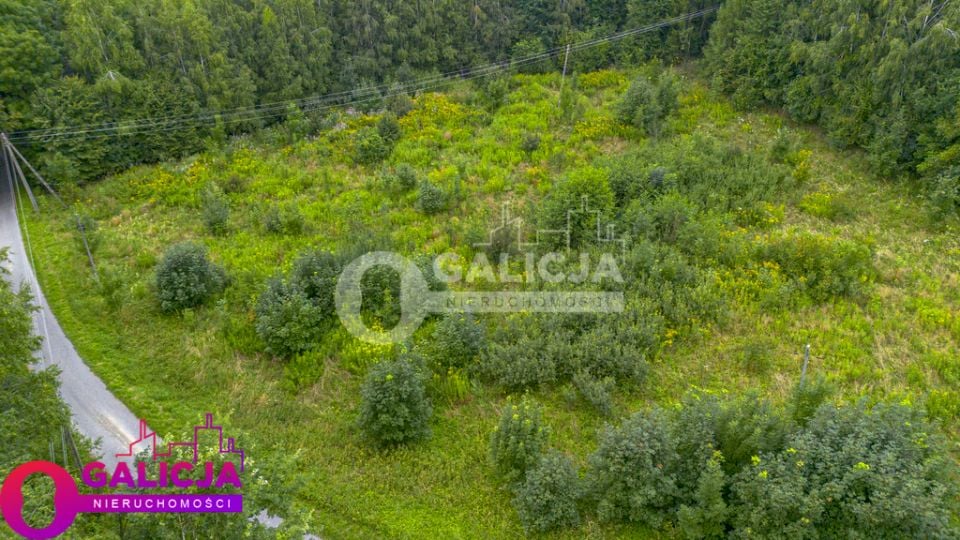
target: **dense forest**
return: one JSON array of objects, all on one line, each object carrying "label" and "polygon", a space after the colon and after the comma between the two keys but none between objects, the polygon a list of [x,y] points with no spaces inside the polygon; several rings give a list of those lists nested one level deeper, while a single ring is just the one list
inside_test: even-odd
[{"label": "dense forest", "polygon": [[[302,537],[305,530],[325,538],[511,538],[527,534],[558,538],[956,538],[960,529],[960,430],[960,246],[960,2],[726,0],[719,5],[699,0],[497,0],[388,2],[384,0],[0,0],[0,127],[69,201],[71,216],[41,192],[37,212],[23,212],[46,298],[79,352],[115,395],[161,431],[191,425],[198,410],[217,411],[258,464],[244,491],[250,504],[241,516],[80,516],[72,532],[98,538]],[[415,260],[435,292],[465,288],[438,280],[433,269],[439,254],[484,255],[509,273],[509,241],[480,247],[505,204],[532,227],[560,229],[584,199],[625,242],[617,258],[625,283],[583,283],[583,291],[623,290],[625,310],[615,314],[432,314],[406,342],[373,345],[356,339],[338,321],[334,300],[338,276],[359,254],[389,249]],[[56,398],[55,371],[29,369],[39,340],[30,336],[29,297],[0,282],[0,433],[29,432],[29,443],[0,446],[0,475],[26,459],[46,459],[49,441],[61,436],[69,413]],[[390,328],[399,320],[400,275],[380,266],[363,276],[362,318],[373,327]],[[570,225],[572,247],[593,257],[607,251],[585,219]],[[27,494],[35,524],[48,519],[49,486],[36,482]],[[478,290],[550,290],[555,285],[498,283],[495,275]],[[251,520],[262,509],[287,519],[279,532]],[[84,454],[97,450],[75,433]],[[537,257],[559,246],[531,248]]]},{"label": "dense forest", "polygon": [[[221,137],[287,118],[295,108],[318,109],[319,102],[303,98],[332,95],[332,103],[358,101],[359,107],[377,107],[380,96],[418,88],[414,83],[429,75],[459,72],[467,76],[475,66],[536,54],[713,6],[704,0],[505,1],[442,2],[260,1],[4,1],[3,6],[0,125],[27,146],[60,181],[86,180],[136,164],[195,152],[205,137]],[[575,58],[572,69],[581,71],[657,58],[670,63],[703,55],[718,88],[731,92],[740,106],[767,104],[784,107],[795,119],[821,124],[834,144],[867,148],[871,162],[882,175],[921,174],[926,187],[945,211],[954,211],[958,203],[957,157],[960,83],[960,9],[950,1],[793,2],[737,0],[725,3],[720,11],[621,40],[604,42]],[[557,70],[563,64],[560,53],[524,68]],[[110,144],[88,144],[109,136]]]},{"label": "dense forest", "polygon": [[[304,97],[336,95],[337,99],[322,104],[352,102],[367,108],[377,105],[379,97],[425,77],[454,72],[468,74],[471,67],[540,53],[571,42],[583,41],[700,9],[708,4],[699,0],[649,2],[620,0],[599,2],[538,0],[510,2],[495,1],[455,2],[320,1],[297,0],[238,2],[222,0],[80,1],[5,1],[0,8],[4,19],[0,47],[4,57],[0,125],[30,146],[53,176],[63,181],[86,180],[139,163],[192,153],[201,148],[201,138],[241,132],[286,118],[291,112],[286,103],[297,99],[305,110],[317,107]],[[612,62],[663,56],[671,59],[696,55],[704,44],[710,15],[603,47],[577,60],[576,69],[597,68]],[[536,70],[558,68],[556,57],[526,66]],[[133,127],[125,120],[148,120]],[[111,136],[110,144],[96,144]]]}]

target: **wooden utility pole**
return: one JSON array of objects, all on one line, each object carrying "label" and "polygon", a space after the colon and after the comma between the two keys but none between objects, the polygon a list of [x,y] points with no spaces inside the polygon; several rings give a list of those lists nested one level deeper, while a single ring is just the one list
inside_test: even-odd
[{"label": "wooden utility pole", "polygon": [[560,90],[558,98],[558,108],[561,106],[562,96],[564,85],[565,77],[567,69],[569,55],[570,49],[570,44],[567,44],[562,72],[562,76],[560,86]]},{"label": "wooden utility pole", "polygon": [[[55,190],[17,149],[9,140],[5,133],[0,133],[0,141],[4,157],[11,174],[18,178],[28,194],[35,211],[40,211],[35,197],[18,162],[17,157],[22,161],[46,190],[66,209],[66,204]],[[91,251],[86,233],[85,226],[79,216],[75,212],[75,219],[77,228],[81,235],[82,242],[95,278],[99,282],[99,274]]]},{"label": "wooden utility pole", "polygon": [[[2,142],[3,149],[7,158],[12,165],[14,170],[15,176],[21,183],[25,189],[35,211],[40,211],[35,197],[15,157],[12,149],[12,145],[9,141],[5,133],[0,135]],[[13,194],[15,197],[16,193]]]},{"label": "wooden utility pole", "polygon": [[13,151],[27,167],[42,185],[64,208],[66,205],[62,199],[36,170],[28,160],[26,160],[16,147],[7,139],[5,133],[3,136],[5,143],[9,149]]}]

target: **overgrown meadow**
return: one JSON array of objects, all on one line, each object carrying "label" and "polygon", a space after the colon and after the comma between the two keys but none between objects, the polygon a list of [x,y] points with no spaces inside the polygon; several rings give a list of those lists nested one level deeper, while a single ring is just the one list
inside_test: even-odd
[{"label": "overgrown meadow", "polygon": [[[72,217],[47,198],[27,222],[43,290],[78,351],[117,396],[160,432],[178,431],[212,410],[252,453],[297,455],[297,502],[313,511],[320,537],[514,537],[524,532],[507,485],[490,461],[490,437],[504,408],[524,392],[541,403],[550,444],[584,468],[604,425],[655,404],[674,410],[687,393],[726,396],[752,389],[780,405],[799,383],[804,345],[811,344],[808,378],[822,377],[835,391],[828,400],[910,403],[945,427],[955,453],[960,412],[960,247],[953,222],[933,222],[922,198],[904,186],[871,176],[860,152],[832,150],[817,132],[766,112],[743,113],[712,92],[691,71],[649,67],[636,72],[608,70],[569,76],[528,74],[391,100],[369,110],[295,114],[273,128],[227,141],[184,161],[136,167],[104,180],[63,191],[90,227],[99,280],[91,272]],[[264,292],[275,286],[279,299],[297,274],[297,259],[306,253],[357,254],[376,249],[395,250],[421,262],[450,249],[470,260],[506,203],[532,227],[554,224],[585,196],[628,243],[618,257],[628,309],[617,316],[476,315],[478,345],[459,355],[444,348],[465,341],[459,325],[432,316],[409,343],[386,347],[356,341],[327,310],[316,314],[325,323],[271,335]],[[428,436],[411,444],[386,448],[371,443],[358,424],[363,379],[376,365],[399,354],[419,357],[432,407]],[[204,246],[211,261],[223,268],[223,288],[198,307],[165,310],[158,300],[156,271],[169,247],[185,240]],[[587,508],[579,525],[559,529],[558,537],[675,535],[672,526],[649,528],[653,520],[610,519]],[[389,326],[396,317],[389,274],[367,313],[370,323]],[[577,248],[597,251],[581,222]]]}]

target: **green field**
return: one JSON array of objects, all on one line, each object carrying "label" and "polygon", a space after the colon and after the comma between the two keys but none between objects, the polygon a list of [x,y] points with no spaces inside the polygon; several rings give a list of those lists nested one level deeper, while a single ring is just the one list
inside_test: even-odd
[{"label": "green field", "polygon": [[[288,271],[297,255],[312,247],[342,253],[363,246],[386,246],[409,255],[432,255],[451,249],[466,255],[498,217],[502,203],[512,201],[533,221],[542,216],[543,202],[568,178],[587,178],[613,197],[606,213],[639,246],[649,246],[651,259],[635,250],[630,268],[652,267],[645,286],[634,286],[627,271],[628,302],[643,300],[639,316],[655,316],[644,381],[619,383],[613,394],[616,419],[653,403],[672,407],[690,389],[737,394],[750,387],[781,402],[799,379],[804,344],[811,344],[810,375],[823,375],[837,387],[836,399],[848,402],[861,398],[918,404],[943,423],[956,450],[960,412],[960,245],[955,222],[933,220],[924,200],[905,185],[871,175],[860,151],[833,149],[815,129],[793,123],[775,111],[741,112],[709,89],[692,68],[674,71],[681,80],[679,102],[655,138],[616,120],[617,105],[636,73],[609,70],[569,77],[560,108],[560,74],[512,75],[503,104],[485,103],[483,90],[466,83],[414,97],[414,109],[400,118],[401,136],[382,164],[357,164],[358,139],[379,121],[379,113],[334,112],[318,134],[302,138],[282,124],[183,160],[135,168],[63,193],[81,214],[95,221],[94,253],[102,279],[95,282],[75,231],[73,216],[41,196],[41,213],[26,215],[44,294],[81,355],[124,403],[161,433],[182,430],[209,409],[238,433],[253,457],[297,453],[298,504],[313,510],[317,533],[324,538],[509,538],[523,534],[506,487],[495,479],[488,458],[488,439],[512,390],[473,371],[433,374],[428,386],[434,404],[430,439],[388,451],[371,448],[356,427],[361,383],[370,366],[395,351],[358,342],[339,329],[328,332],[313,350],[289,361],[268,355],[255,331],[255,304],[269,277]],[[154,269],[169,245],[185,240],[202,242],[231,279],[224,293],[201,307],[171,315],[160,312],[154,293]],[[567,380],[558,379],[529,389],[544,405],[552,444],[584,464],[606,419],[578,398]],[[631,163],[645,172],[662,167],[688,183],[664,196],[631,206],[611,185],[616,162]],[[405,162],[448,196],[447,207],[434,215],[418,210],[417,189],[399,192],[383,184],[386,172]],[[650,537],[648,529],[602,523],[588,512],[582,525],[556,537]],[[225,233],[211,234],[203,221],[204,197],[212,188],[230,207]],[[302,217],[302,230],[269,232],[263,223],[272,212]],[[709,185],[712,162],[730,165],[718,177],[744,175],[728,185]],[[677,278],[668,293],[648,281],[679,273],[693,275],[689,284]],[[506,323],[505,315],[481,317],[491,336]],[[431,322],[414,337],[418,344],[430,340]],[[522,149],[533,134],[540,139],[535,148]]]}]

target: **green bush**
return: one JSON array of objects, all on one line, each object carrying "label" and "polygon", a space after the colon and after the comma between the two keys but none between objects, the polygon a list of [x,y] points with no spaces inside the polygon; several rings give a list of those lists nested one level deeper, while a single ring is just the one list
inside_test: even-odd
[{"label": "green bush", "polygon": [[517,403],[508,402],[502,411],[499,423],[491,435],[490,444],[491,461],[498,477],[509,483],[515,483],[523,480],[528,470],[539,462],[547,444],[548,430],[543,424],[541,406],[531,399],[524,397]]},{"label": "green bush", "polygon": [[[572,341],[570,349],[560,358],[564,361],[560,367],[561,373],[567,376],[581,372],[598,381],[608,378],[623,382],[640,383],[645,379],[648,371],[647,356],[653,354],[659,342],[658,326],[651,326],[649,319],[638,320],[634,311],[597,318],[592,328],[582,330],[578,336]],[[593,394],[599,399],[603,399],[599,395]]]},{"label": "green bush", "polygon": [[498,76],[496,75],[472,79],[475,89],[475,99],[481,107],[485,109],[489,113],[493,113],[507,102],[507,98],[510,91],[510,80],[509,76]]},{"label": "green bush", "polygon": [[685,538],[696,539],[720,539],[726,537],[727,521],[731,513],[729,507],[724,498],[727,481],[721,465],[723,458],[721,452],[715,452],[714,456],[709,460],[697,482],[694,498],[690,505],[682,504],[677,513],[679,528]]},{"label": "green bush", "polygon": [[289,357],[303,352],[311,348],[319,341],[322,331],[322,322],[329,317],[329,313],[324,311],[305,294],[302,289],[274,278],[269,283],[266,290],[260,295],[255,310],[255,326],[258,335],[264,343],[268,352],[281,357]]},{"label": "green bush", "polygon": [[417,195],[417,208],[422,212],[426,214],[435,214],[445,210],[447,206],[447,197],[443,190],[429,181],[424,180],[420,183]]},{"label": "green bush", "polygon": [[405,193],[416,187],[419,182],[419,177],[415,169],[410,165],[406,163],[399,163],[392,172],[385,173],[383,179],[386,190],[396,193]]},{"label": "green bush", "polygon": [[529,155],[536,151],[540,146],[540,137],[536,134],[526,134],[523,138],[520,145],[521,150],[526,154]]},{"label": "green bush", "polygon": [[716,417],[715,439],[717,449],[722,452],[724,458],[723,465],[726,471],[731,474],[750,463],[754,456],[777,451],[783,447],[791,426],[785,419],[783,412],[767,400],[762,398],[754,392],[749,392],[724,403]]},{"label": "green bush", "polygon": [[481,361],[477,368],[479,374],[509,389],[525,389],[555,382],[558,378],[557,369],[558,358],[563,358],[555,353],[566,346],[570,338],[566,331],[549,336],[540,331],[539,327],[531,317],[525,317],[521,320],[510,318],[505,324],[495,327],[488,346],[481,355]]},{"label": "green bush", "polygon": [[321,250],[313,250],[300,255],[294,262],[290,275],[290,283],[298,289],[313,303],[318,307],[321,318],[331,318],[335,312],[334,294],[342,267],[341,262],[336,256],[329,252]]},{"label": "green bush", "polygon": [[370,370],[361,388],[361,403],[358,424],[364,435],[379,446],[390,446],[420,440],[430,435],[429,423],[432,412],[432,407],[425,388],[423,376],[415,358],[402,357],[392,361],[384,361],[376,365]]},{"label": "green bush", "polygon": [[202,204],[202,215],[205,226],[210,233],[216,235],[224,235],[227,231],[230,212],[229,206],[227,201],[219,192],[209,191],[204,194]]},{"label": "green bush", "polygon": [[657,200],[650,212],[653,226],[654,238],[668,244],[675,244],[682,238],[685,227],[695,218],[696,208],[682,195],[678,193],[671,193]]},{"label": "green bush", "polygon": [[228,177],[222,184],[222,191],[226,194],[239,194],[244,192],[247,188],[247,181],[239,175],[233,174]]},{"label": "green bush", "polygon": [[956,509],[955,465],[947,455],[945,441],[917,410],[902,405],[878,405],[869,409],[862,403],[856,406],[836,407],[829,404],[821,406],[806,427],[794,433],[781,451],[759,456],[737,476],[732,491],[735,500],[734,535],[762,537],[802,537],[895,539],[904,538],[955,538],[958,531],[951,515]]},{"label": "green bush", "polygon": [[613,416],[614,406],[612,392],[616,381],[611,377],[607,377],[602,379],[597,379],[584,372],[579,372],[573,377],[572,382],[582,398],[594,408],[601,416],[608,417]]},{"label": "green bush", "polygon": [[804,381],[796,385],[789,397],[787,404],[786,413],[791,422],[798,426],[805,426],[814,415],[821,405],[825,403],[835,391],[834,387],[824,376],[820,375],[810,380]]},{"label": "green bush", "polygon": [[387,112],[381,116],[376,125],[378,134],[387,146],[393,146],[399,139],[401,135],[401,130],[400,125],[395,114],[391,112]]},{"label": "green bush", "polygon": [[171,246],[165,253],[156,270],[156,291],[161,309],[166,312],[173,312],[198,306],[214,295],[222,291],[226,284],[226,275],[222,268],[209,261],[204,246],[186,242]]},{"label": "green bush", "polygon": [[361,308],[361,315],[365,323],[369,326],[379,325],[383,328],[391,328],[399,322],[401,314],[400,304],[401,284],[401,278],[399,273],[396,269],[383,265],[376,265],[365,272],[360,281],[362,301]]},{"label": "green bush", "polygon": [[773,363],[774,357],[775,344],[771,338],[761,337],[749,341],[740,347],[739,360],[742,367],[747,373],[751,373],[757,375],[764,375],[769,371]]},{"label": "green bush", "polygon": [[677,79],[668,72],[664,72],[655,80],[645,75],[638,76],[631,84],[623,98],[616,108],[617,118],[621,123],[635,127],[645,134],[656,136],[661,132],[665,118],[677,108],[677,99],[679,91]]},{"label": "green bush", "polygon": [[[601,220],[601,225],[605,225],[610,219],[610,213],[613,207],[614,197],[607,180],[607,174],[605,170],[593,167],[586,167],[569,172],[562,180],[557,183],[544,201],[539,215],[540,229],[565,230],[568,224],[568,213],[570,213],[570,248],[577,248],[595,243],[597,234],[597,220]],[[548,239],[558,247],[566,247],[563,235],[557,234]],[[584,212],[584,204],[588,206]]]},{"label": "green bush", "polygon": [[574,527],[579,524],[580,518],[577,505],[582,491],[580,480],[576,469],[568,457],[556,451],[551,451],[544,455],[540,462],[528,472],[522,484],[518,487],[514,500],[514,505],[526,532],[540,532],[567,527]]},{"label": "green bush", "polygon": [[386,101],[386,105],[389,111],[393,113],[398,118],[403,117],[415,108],[415,105],[412,99],[405,93],[398,93],[388,97]]},{"label": "green bush", "polygon": [[358,131],[355,137],[354,148],[354,159],[358,164],[367,165],[378,163],[384,160],[390,153],[392,148],[381,136],[375,128],[368,127]]},{"label": "green bush", "polygon": [[486,338],[484,329],[470,313],[455,313],[444,316],[435,326],[429,348],[435,364],[442,372],[446,372],[448,368],[463,368],[473,363],[479,356],[486,344]]},{"label": "green bush", "polygon": [[678,458],[675,441],[666,415],[658,410],[638,412],[617,428],[608,426],[601,435],[597,450],[589,457],[590,469],[587,476],[589,489],[593,499],[597,502],[597,516],[605,521],[627,521],[641,523],[657,529],[669,519],[676,503],[678,489],[673,471]]},{"label": "green bush", "polygon": [[775,262],[803,290],[815,301],[827,301],[835,297],[856,297],[862,295],[866,287],[874,279],[873,255],[869,247],[860,243],[804,232],[794,232],[774,238],[760,248],[760,257],[764,260]]},{"label": "green bush", "polygon": [[264,217],[264,227],[267,232],[271,234],[283,234],[295,236],[303,233],[306,227],[306,222],[298,207],[294,204],[290,204],[280,207],[274,205],[269,208]]},{"label": "green bush", "polygon": [[929,189],[929,198],[931,202],[940,216],[956,216],[960,210],[960,166],[954,166],[928,179]]},{"label": "green bush", "polygon": [[582,315],[565,319],[557,315],[542,317],[525,316],[509,319],[505,324],[495,327],[477,365],[476,373],[509,389],[524,389],[568,381],[576,374],[581,372],[595,379],[611,378],[625,383],[640,383],[648,372],[647,356],[653,354],[657,347],[662,326],[658,318],[649,313],[639,313],[631,310],[622,314],[589,318]]},{"label": "green bush", "polygon": [[656,156],[635,152],[627,152],[623,154],[609,158],[605,164],[609,172],[608,181],[618,206],[624,207],[632,200],[638,198],[653,199],[663,192],[667,191],[672,180],[666,167],[655,165]]}]

